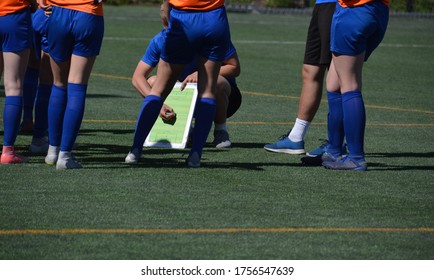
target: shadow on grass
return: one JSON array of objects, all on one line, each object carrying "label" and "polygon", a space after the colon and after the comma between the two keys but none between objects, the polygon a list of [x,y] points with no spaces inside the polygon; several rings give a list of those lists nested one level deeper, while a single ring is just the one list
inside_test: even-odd
[{"label": "shadow on grass", "polygon": [[[99,133],[106,133],[110,134],[119,135],[129,134],[134,135],[134,129],[80,129],[79,133],[79,137],[82,136],[94,136],[98,134]],[[132,137],[131,140],[132,142]]]},{"label": "shadow on grass", "polygon": [[[189,150],[154,148],[145,148],[140,162],[135,165],[129,165],[124,163],[125,157],[129,151],[129,147],[124,145],[108,144],[79,144],[76,153],[78,160],[89,169],[102,169],[144,168],[186,168],[185,160],[187,159]],[[212,156],[207,156],[212,153],[231,152],[227,149],[207,149],[204,154],[200,168],[217,169],[237,169],[246,170],[263,171],[266,166],[279,166],[298,167],[301,165],[296,163],[260,162],[212,162]],[[161,156],[160,159],[155,157]]]},{"label": "shadow on grass", "polygon": [[[368,161],[368,170],[375,171],[384,171],[391,170],[389,171],[406,170],[434,170],[434,166],[427,165],[415,166],[395,165],[384,163],[374,162]],[[368,158],[407,158],[411,157],[418,158],[434,158],[434,152],[428,152],[426,153],[382,153],[366,154]],[[308,157],[301,158],[302,166],[311,167],[322,167],[322,160],[318,158]]]},{"label": "shadow on grass", "polygon": [[[392,171],[403,170],[401,171],[410,170],[419,170],[434,171],[434,165],[408,165],[388,164],[387,162],[383,163],[376,162],[374,163],[368,163],[368,167],[369,165],[370,170],[374,170],[383,171],[388,170]],[[368,157],[375,158],[382,158],[386,159],[397,158],[416,158],[425,159],[434,158],[434,152],[405,152],[401,153],[377,153],[367,154]]]}]

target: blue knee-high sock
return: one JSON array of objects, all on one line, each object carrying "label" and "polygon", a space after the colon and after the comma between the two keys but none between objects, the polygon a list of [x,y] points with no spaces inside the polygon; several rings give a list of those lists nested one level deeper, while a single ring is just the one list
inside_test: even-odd
[{"label": "blue knee-high sock", "polygon": [[196,118],[195,119],[192,147],[189,154],[191,155],[196,151],[201,157],[202,153],[202,150],[205,145],[206,141],[214,119],[216,108],[216,100],[211,98],[201,98],[197,100],[195,111]]},{"label": "blue knee-high sock", "polygon": [[37,95],[35,101],[35,116],[33,136],[36,138],[41,138],[45,136],[47,132],[48,126],[48,108],[52,85],[40,84],[38,89]]},{"label": "blue knee-high sock", "polygon": [[133,146],[132,145],[131,151],[135,149],[142,151],[145,140],[153,126],[158,117],[161,108],[163,104],[163,100],[159,96],[153,95],[148,95],[143,101],[138,117],[135,130]]},{"label": "blue knee-high sock", "polygon": [[343,105],[344,121],[344,125],[345,135],[348,147],[349,153],[349,157],[355,160],[360,161],[364,161],[364,137],[366,122],[366,113],[361,91],[350,91],[342,94]]},{"label": "blue knee-high sock", "polygon": [[23,100],[22,96],[6,96],[5,101],[3,116],[4,130],[4,146],[13,146],[17,137],[19,128],[22,110]]},{"label": "blue knee-high sock", "polygon": [[33,110],[35,101],[36,93],[38,88],[39,76],[39,69],[32,68],[28,67],[26,71],[25,76],[23,82],[23,119],[25,120],[29,120],[33,119]]},{"label": "blue knee-high sock", "polygon": [[68,96],[66,108],[64,118],[63,125],[62,138],[61,142],[60,151],[66,151],[70,152],[74,144],[80,128],[82,121],[84,113],[85,105],[85,100],[87,89],[87,85],[82,84],[78,84],[68,83]]},{"label": "blue knee-high sock", "polygon": [[343,143],[345,134],[344,135],[343,114],[342,101],[342,97],[341,93],[337,92],[331,92],[327,91],[328,104],[329,108],[328,119],[328,139],[329,143],[328,148],[328,152],[335,156],[341,156]]},{"label": "blue knee-high sock", "polygon": [[53,146],[60,146],[62,134],[63,123],[66,106],[67,100],[67,88],[59,87],[53,84],[52,89],[49,101],[48,112],[48,124],[49,144]]}]

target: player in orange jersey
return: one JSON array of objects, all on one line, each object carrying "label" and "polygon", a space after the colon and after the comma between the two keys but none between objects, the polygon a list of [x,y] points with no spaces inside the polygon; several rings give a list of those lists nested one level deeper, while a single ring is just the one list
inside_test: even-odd
[{"label": "player in orange jersey", "polygon": [[47,164],[56,164],[56,169],[73,169],[82,167],[72,156],[72,150],[81,125],[84,112],[87,87],[91,71],[97,56],[100,52],[104,31],[103,7],[101,3],[94,4],[94,0],[39,0],[42,8],[52,7],[52,13],[47,27],[48,37],[48,44],[54,81],[49,103],[48,115],[49,147],[45,160]]},{"label": "player in orange jersey", "polygon": [[[331,39],[332,63],[327,78],[327,86],[329,106],[328,133],[335,136],[329,138],[330,142],[326,153],[322,156],[323,166],[329,169],[367,171],[364,149],[364,137],[366,122],[365,108],[362,96],[362,71],[364,63],[382,40],[387,28],[389,15],[388,0],[377,1],[373,0],[339,0],[332,20]],[[344,137],[346,140],[349,152],[344,158],[341,151]]]},{"label": "player in orange jersey", "polygon": [[130,153],[140,159],[141,151],[141,146],[149,133],[158,116],[163,103],[186,66],[198,55],[198,99],[195,111],[196,115],[192,145],[187,161],[187,166],[195,168],[200,166],[202,151],[213,122],[216,109],[216,94],[217,80],[222,62],[225,58],[225,54],[228,50],[230,45],[230,31],[223,0],[189,0],[185,1],[175,0],[164,0],[161,10],[162,23],[167,29],[164,38],[164,47],[161,53],[157,71],[157,78],[150,93],[144,100],[137,121],[136,130],[143,131],[143,134],[136,134]]},{"label": "player in orange jersey", "polygon": [[34,12],[37,3],[33,0],[24,0],[20,1],[12,0],[2,0],[0,3],[0,69],[4,69],[4,84],[6,97],[3,114],[4,132],[4,143],[0,160],[1,164],[10,164],[27,162],[27,158],[15,153],[14,148],[14,144],[18,133],[22,110],[23,80],[28,60],[30,49],[32,45],[32,34],[31,11],[30,6]]}]

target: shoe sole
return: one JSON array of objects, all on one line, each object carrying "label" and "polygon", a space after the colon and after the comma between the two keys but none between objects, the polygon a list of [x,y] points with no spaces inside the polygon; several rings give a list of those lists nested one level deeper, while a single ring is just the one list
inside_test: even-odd
[{"label": "shoe sole", "polygon": [[57,159],[59,158],[57,158],[54,160],[52,160],[45,158],[45,163],[49,165],[54,165],[57,163]]},{"label": "shoe sole", "polygon": [[224,143],[220,143],[214,146],[217,148],[229,148],[231,147],[231,143],[227,143],[223,142]]},{"label": "shoe sole", "polygon": [[23,159],[16,161],[10,161],[12,162],[0,160],[0,164],[4,165],[13,164],[22,164],[27,163],[30,161],[26,158],[27,159]]},{"label": "shoe sole", "polygon": [[295,149],[275,149],[264,147],[264,149],[270,152],[281,153],[283,153],[295,155],[305,154],[305,150],[303,149],[293,150]]},{"label": "shoe sole", "polygon": [[367,171],[367,168],[365,167],[359,167],[351,169],[341,168],[334,168],[328,167],[323,165],[326,169],[333,170],[349,171]]},{"label": "shoe sole", "polygon": [[348,168],[340,167],[342,168],[337,167],[339,168],[334,168],[327,165],[327,162],[323,162],[323,164],[322,164],[326,169],[333,170],[351,171],[367,171],[367,166],[358,166],[354,168]]},{"label": "shoe sole", "polygon": [[308,151],[306,154],[307,157],[314,157],[312,158],[317,157],[321,157],[323,153],[319,154],[310,154]]}]

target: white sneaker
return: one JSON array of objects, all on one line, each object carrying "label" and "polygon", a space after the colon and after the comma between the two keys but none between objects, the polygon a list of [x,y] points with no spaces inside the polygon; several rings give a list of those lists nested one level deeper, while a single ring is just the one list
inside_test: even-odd
[{"label": "white sneaker", "polygon": [[198,153],[196,152],[195,152],[187,158],[186,163],[187,161],[187,166],[191,168],[199,168],[200,166],[200,157]]},{"label": "white sneaker", "polygon": [[49,145],[46,157],[45,158],[45,162],[50,165],[54,165],[57,162],[60,149],[60,147],[58,146],[53,146]]},{"label": "white sneaker", "polygon": [[214,144],[216,148],[229,148],[231,147],[231,143],[230,141],[228,132],[225,130],[215,130],[214,133],[214,137],[213,144]]},{"label": "white sneaker", "polygon": [[57,170],[70,169],[77,169],[82,168],[81,164],[76,161],[73,157],[71,152],[68,152],[60,151],[57,162],[56,167]]},{"label": "white sneaker", "polygon": [[29,151],[34,154],[46,154],[49,146],[48,141],[46,138],[33,138],[32,141],[31,145],[29,147]]},{"label": "white sneaker", "polygon": [[139,162],[141,155],[138,149],[136,148],[129,152],[125,159],[125,163],[130,164],[137,164]]}]

